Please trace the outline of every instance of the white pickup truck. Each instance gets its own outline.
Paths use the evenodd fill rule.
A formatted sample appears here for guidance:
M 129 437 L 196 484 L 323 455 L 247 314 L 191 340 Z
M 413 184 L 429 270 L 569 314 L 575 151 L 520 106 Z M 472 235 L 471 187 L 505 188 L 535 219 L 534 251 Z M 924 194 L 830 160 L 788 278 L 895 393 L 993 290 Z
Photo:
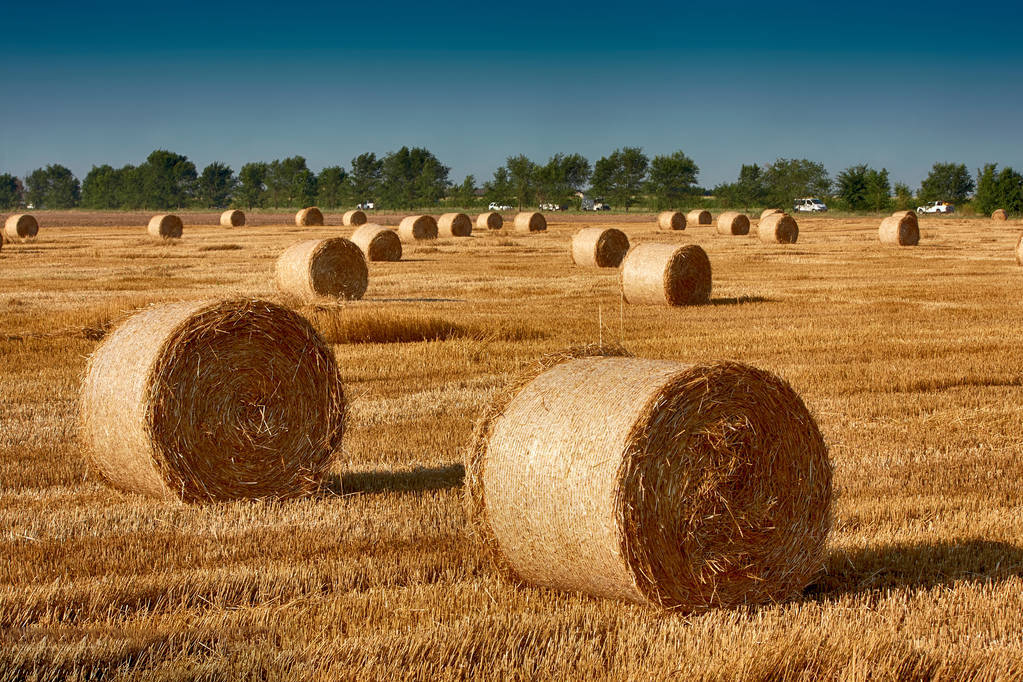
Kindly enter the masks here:
M 915 210 L 919 214 L 946 214 L 954 212 L 954 205 L 948 202 L 942 201 L 935 201 L 919 207 Z

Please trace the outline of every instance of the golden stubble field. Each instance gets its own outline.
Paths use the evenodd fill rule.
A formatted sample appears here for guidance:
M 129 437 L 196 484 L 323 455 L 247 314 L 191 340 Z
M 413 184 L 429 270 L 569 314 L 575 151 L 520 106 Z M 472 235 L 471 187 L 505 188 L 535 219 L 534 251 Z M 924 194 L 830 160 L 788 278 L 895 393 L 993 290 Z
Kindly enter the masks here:
M 0 251 L 0 680 L 15 679 L 621 679 L 1023 679 L 1023 355 L 1020 350 L 1020 270 L 1012 256 L 1020 224 L 958 218 L 924 218 L 919 248 L 884 247 L 877 242 L 878 218 L 800 218 L 799 244 L 767 246 L 750 237 L 719 237 L 709 225 L 659 234 L 650 216 L 552 216 L 547 234 L 495 233 L 406 247 L 406 261 L 371 264 L 367 298 L 343 307 L 300 308 L 332 343 L 345 379 L 352 417 L 329 489 L 311 500 L 191 506 L 160 503 L 110 490 L 86 464 L 76 440 L 76 399 L 84 363 L 112 322 L 151 302 L 230 296 L 276 297 L 268 277 L 277 254 L 297 239 L 351 233 L 349 228 L 288 226 L 288 216 L 261 216 L 246 228 L 214 228 L 215 215 L 186 215 L 184 240 L 166 245 L 145 237 L 145 215 L 41 214 L 39 239 Z M 736 358 L 789 379 L 816 415 L 835 464 L 836 503 L 827 572 L 797 602 L 689 616 L 507 583 L 494 574 L 466 538 L 460 497 L 461 461 L 475 417 L 516 371 L 551 350 L 594 341 L 621 342 L 635 354 L 694 362 Z M 569 236 L 585 223 L 620 226 L 634 242 L 699 243 L 713 260 L 713 304 L 681 309 L 621 306 L 617 271 L 574 268 L 568 257 Z M 395 226 L 397 215 L 374 218 Z

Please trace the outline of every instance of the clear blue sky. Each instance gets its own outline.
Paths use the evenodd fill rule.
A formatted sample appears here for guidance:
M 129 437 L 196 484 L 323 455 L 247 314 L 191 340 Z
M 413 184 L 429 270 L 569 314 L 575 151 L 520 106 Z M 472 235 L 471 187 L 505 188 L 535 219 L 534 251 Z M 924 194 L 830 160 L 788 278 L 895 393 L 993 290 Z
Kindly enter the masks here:
M 83 178 L 93 164 L 139 163 L 155 147 L 186 154 L 199 168 L 218 159 L 237 169 L 245 162 L 302 154 L 314 170 L 348 162 L 361 151 L 384 153 L 404 145 L 426 146 L 451 168 L 454 182 L 472 172 L 481 184 L 508 155 L 523 153 L 540 162 L 556 152 L 581 153 L 592 161 L 620 146 L 641 146 L 650 156 L 682 149 L 698 163 L 704 187 L 735 179 L 740 164 L 800 156 L 823 162 L 832 175 L 857 162 L 888 168 L 893 178 L 917 186 L 934 161 L 958 161 L 974 170 L 988 160 L 1023 170 L 1023 2 L 740 2 L 663 6 L 644 2 L 616 3 L 488 2 L 226 3 L 181 1 L 146 8 L 145 3 L 21 2 L 5 6 L 0 54 L 0 170 L 20 175 L 47 163 L 63 163 Z

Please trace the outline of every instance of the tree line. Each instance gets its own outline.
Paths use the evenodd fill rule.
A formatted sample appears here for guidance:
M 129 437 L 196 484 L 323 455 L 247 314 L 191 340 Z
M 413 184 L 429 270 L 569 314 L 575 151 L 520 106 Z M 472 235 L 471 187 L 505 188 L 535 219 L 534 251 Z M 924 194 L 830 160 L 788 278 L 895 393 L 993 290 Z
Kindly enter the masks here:
M 785 207 L 799 196 L 825 197 L 838 209 L 881 212 L 914 207 L 919 202 L 942 200 L 962 203 L 970 199 L 982 214 L 1001 207 L 1012 213 L 1023 213 L 1023 175 L 989 162 L 972 176 L 964 164 L 936 163 L 915 193 L 906 183 L 892 182 L 887 171 L 861 164 L 848 167 L 832 178 L 822 164 L 806 159 L 779 159 L 769 164 L 742 164 L 736 182 L 723 183 L 709 190 L 698 186 L 699 166 L 682 151 L 649 157 L 638 147 L 622 147 L 592 163 L 580 154 L 557 153 L 542 163 L 521 155 L 509 157 L 480 188 L 471 174 L 458 185 L 450 180 L 450 170 L 429 149 L 404 147 L 381 156 L 366 152 L 353 158 L 347 168 L 337 164 L 313 173 L 303 156 L 245 163 L 236 174 L 228 165 L 215 160 L 200 171 L 186 156 L 166 150 L 154 150 L 143 163 L 115 168 L 106 164 L 93 167 L 81 182 L 64 166 L 52 163 L 19 179 L 8 173 L 0 174 L 0 208 L 10 209 L 29 204 L 37 208 L 150 209 L 295 208 L 312 205 L 335 209 L 373 201 L 378 208 L 407 209 L 445 204 L 469 208 L 489 203 L 524 207 L 545 204 L 578 208 L 584 195 L 626 210 L 635 207 L 657 209 L 708 206 L 747 208 L 770 206 Z

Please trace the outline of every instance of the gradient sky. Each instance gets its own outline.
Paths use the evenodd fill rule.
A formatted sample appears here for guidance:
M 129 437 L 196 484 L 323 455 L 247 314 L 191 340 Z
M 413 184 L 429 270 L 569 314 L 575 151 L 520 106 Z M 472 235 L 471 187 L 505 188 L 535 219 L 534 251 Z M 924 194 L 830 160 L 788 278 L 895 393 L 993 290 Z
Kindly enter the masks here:
M 767 163 L 779 157 L 804 157 L 823 162 L 832 175 L 856 162 L 889 169 L 892 179 L 916 187 L 935 161 L 964 162 L 972 172 L 986 161 L 1023 170 L 1023 2 L 737 2 L 666 7 L 645 2 L 560 4 L 530 0 L 511 3 L 218 3 L 181 0 L 149 8 L 139 3 L 20 3 L 3 9 L 4 37 L 0 44 L 0 169 L 21 176 L 46 163 L 63 163 L 82 179 L 93 164 L 139 163 L 156 147 L 186 154 L 199 168 L 218 159 L 237 169 L 245 162 L 303 154 L 314 170 L 349 161 L 364 150 L 382 154 L 404 145 L 428 147 L 451 169 L 454 182 L 472 172 L 481 184 L 507 156 L 522 153 L 540 162 L 556 152 L 579 152 L 593 161 L 620 146 L 641 146 L 650 156 L 682 149 L 699 164 L 701 186 L 734 180 L 742 163 Z

